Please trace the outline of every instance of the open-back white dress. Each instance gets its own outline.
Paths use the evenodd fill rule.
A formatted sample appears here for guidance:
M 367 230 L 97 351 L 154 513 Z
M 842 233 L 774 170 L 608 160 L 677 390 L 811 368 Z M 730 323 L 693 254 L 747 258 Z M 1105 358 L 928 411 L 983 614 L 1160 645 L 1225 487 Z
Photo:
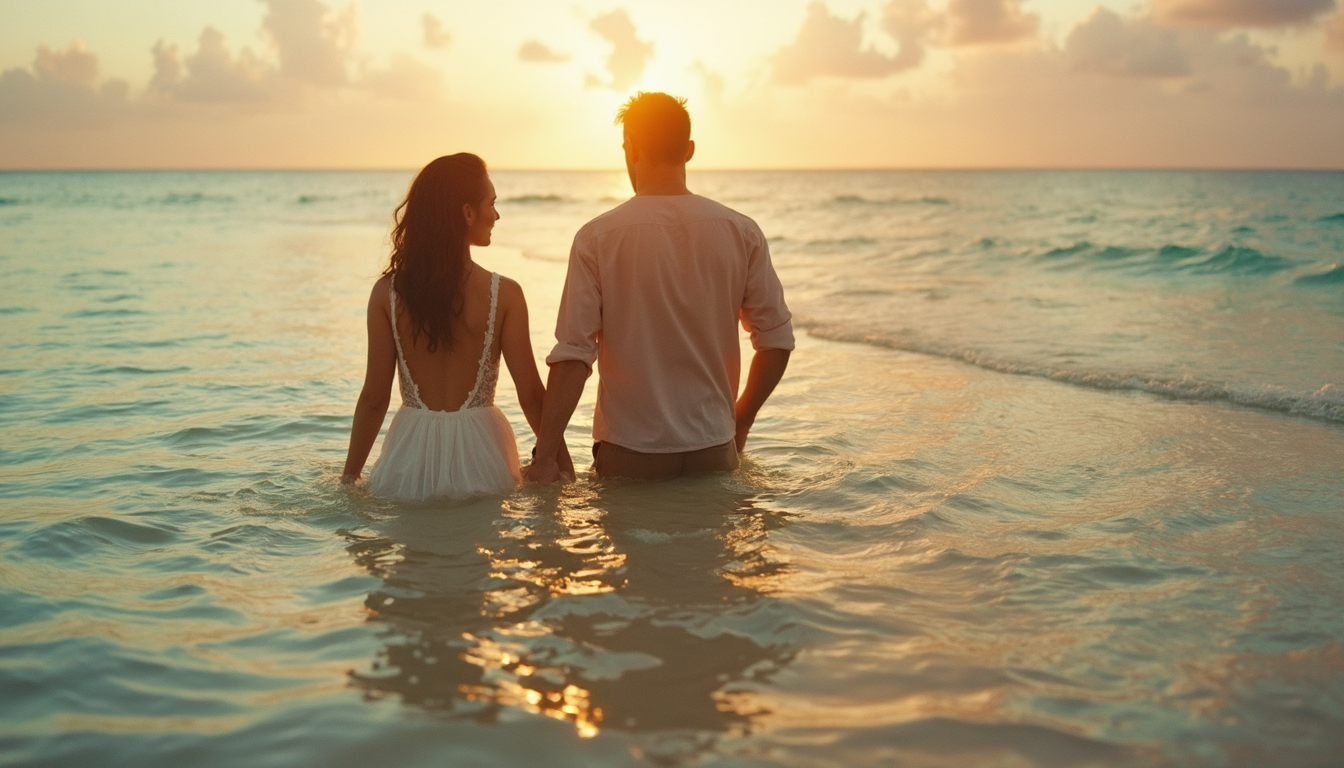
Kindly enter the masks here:
M 509 493 L 521 479 L 515 435 L 504 414 L 493 404 L 500 364 L 491 356 L 498 300 L 499 275 L 492 273 L 489 319 L 475 383 L 464 404 L 456 411 L 430 411 L 420 398 L 419 391 L 410 374 L 395 321 L 397 297 L 394 287 L 389 290 L 398 362 L 398 375 L 403 403 L 395 415 L 385 437 L 380 455 L 370 473 L 367 488 L 376 495 L 408 500 L 421 500 L 433 497 L 460 498 L 477 495 L 497 495 Z

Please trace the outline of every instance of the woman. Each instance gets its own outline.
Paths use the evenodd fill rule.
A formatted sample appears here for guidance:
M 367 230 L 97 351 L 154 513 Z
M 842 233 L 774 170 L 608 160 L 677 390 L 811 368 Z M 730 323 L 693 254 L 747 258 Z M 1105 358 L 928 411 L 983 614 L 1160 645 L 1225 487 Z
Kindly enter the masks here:
M 398 374 L 403 402 L 389 428 L 380 457 L 370 473 L 368 489 L 378 495 L 411 500 L 508 493 L 519 480 L 519 462 L 513 429 L 493 401 L 501 353 L 515 383 L 522 409 L 534 432 L 540 422 L 544 391 L 531 350 L 525 298 L 518 283 L 485 270 L 472 261 L 470 246 L 488 246 L 496 220 L 495 191 L 482 160 L 473 154 L 461 153 L 436 159 L 419 172 L 395 215 L 390 264 L 373 287 L 368 304 L 368 360 L 364 384 L 357 404 L 342 483 L 358 481 L 388 408 L 394 371 Z

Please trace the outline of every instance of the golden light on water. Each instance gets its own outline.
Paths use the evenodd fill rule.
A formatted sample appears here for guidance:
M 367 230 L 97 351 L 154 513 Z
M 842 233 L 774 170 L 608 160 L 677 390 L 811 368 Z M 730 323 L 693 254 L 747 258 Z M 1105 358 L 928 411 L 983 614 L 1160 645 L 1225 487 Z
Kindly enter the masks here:
M 590 692 L 570 682 L 564 682 L 563 671 L 555 667 L 545 670 L 523 663 L 522 655 L 528 652 L 520 646 L 516 655 L 504 650 L 504 645 L 492 639 L 467 636 L 473 645 L 463 656 L 464 660 L 481 668 L 489 685 L 462 685 L 458 691 L 466 701 L 506 706 L 572 723 L 580 738 L 592 738 L 598 734 L 602 720 L 602 710 L 592 706 Z M 536 635 L 536 627 L 520 627 L 524 636 Z

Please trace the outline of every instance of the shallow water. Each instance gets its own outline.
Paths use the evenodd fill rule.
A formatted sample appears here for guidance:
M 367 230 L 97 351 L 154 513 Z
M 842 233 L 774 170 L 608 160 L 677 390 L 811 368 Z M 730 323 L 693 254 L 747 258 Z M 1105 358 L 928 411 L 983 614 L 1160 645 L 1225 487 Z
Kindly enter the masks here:
M 691 184 L 760 220 L 802 328 L 789 373 L 763 414 L 738 475 L 661 484 L 581 482 L 459 504 L 397 505 L 346 492 L 336 483 L 363 364 L 362 306 L 385 253 L 387 221 L 409 173 L 0 174 L 0 736 L 0 763 L 29 765 L 458 764 L 855 766 L 1322 765 L 1344 750 L 1344 387 L 1343 174 L 973 173 L 699 174 Z M 532 306 L 534 347 L 544 356 L 572 229 L 626 194 L 620 174 L 497 173 L 503 219 L 480 262 L 522 282 Z M 586 456 L 593 385 L 568 436 L 576 456 Z M 506 379 L 498 395 L 526 450 L 531 442 Z

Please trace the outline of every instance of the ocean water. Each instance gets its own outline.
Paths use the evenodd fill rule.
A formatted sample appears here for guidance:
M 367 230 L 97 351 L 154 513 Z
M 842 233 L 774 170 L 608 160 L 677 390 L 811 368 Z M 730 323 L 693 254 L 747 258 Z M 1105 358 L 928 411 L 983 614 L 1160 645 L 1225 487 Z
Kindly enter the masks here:
M 369 287 L 386 258 L 389 219 L 411 172 L 0 173 L 0 763 L 7 765 L 902 766 L 1324 766 L 1344 752 L 1344 173 L 1058 172 L 731 172 L 693 174 L 690 186 L 756 218 L 766 232 L 800 332 L 790 371 L 761 416 L 738 474 L 660 484 L 579 482 L 455 504 L 397 505 L 343 489 L 337 481 L 364 362 L 363 313 Z M 496 172 L 503 219 L 477 261 L 522 282 L 532 309 L 534 350 L 545 356 L 573 230 L 629 195 L 622 173 Z M 592 384 L 567 435 L 575 457 L 588 457 Z M 532 443 L 506 376 L 497 397 L 526 451 Z

